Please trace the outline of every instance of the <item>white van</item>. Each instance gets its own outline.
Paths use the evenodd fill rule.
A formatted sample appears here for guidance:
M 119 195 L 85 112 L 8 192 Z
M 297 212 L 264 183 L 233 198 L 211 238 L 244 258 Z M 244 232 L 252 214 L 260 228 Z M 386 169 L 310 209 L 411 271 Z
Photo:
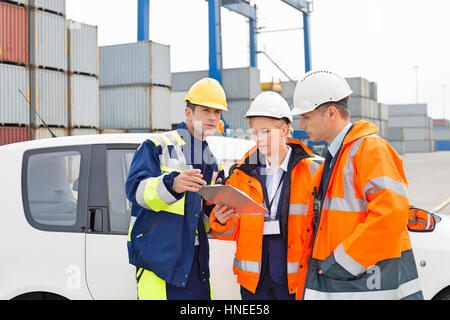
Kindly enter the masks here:
M 111 134 L 60 138 L 26 142 L 0 147 L 0 242 L 0 299 L 136 299 L 135 267 L 128 264 L 127 239 L 131 207 L 125 196 L 124 185 L 134 152 L 149 134 Z M 442 219 L 432 233 L 412 233 L 413 246 L 425 298 L 430 299 L 434 297 L 450 298 L 450 223 L 448 219 Z M 239 289 L 232 271 L 232 265 L 235 243 L 211 239 L 211 281 L 215 299 L 240 299 Z M 235 152 L 237 161 L 246 150 Z M 220 139 L 211 144 L 221 144 Z

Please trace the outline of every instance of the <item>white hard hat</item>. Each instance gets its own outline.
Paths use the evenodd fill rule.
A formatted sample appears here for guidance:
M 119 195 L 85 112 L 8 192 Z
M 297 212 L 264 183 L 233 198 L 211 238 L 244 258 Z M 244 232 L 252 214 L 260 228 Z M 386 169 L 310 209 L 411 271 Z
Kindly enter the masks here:
M 292 123 L 292 117 L 289 105 L 283 97 L 277 93 L 272 91 L 266 91 L 257 96 L 251 105 L 244 118 L 255 117 L 267 117 L 279 119 L 286 118 Z
M 328 71 L 321 70 L 319 71 L 311 71 L 305 74 L 305 76 L 300 80 L 298 82 L 294 93 L 293 102 L 294 107 L 292 111 L 292 115 L 300 115 L 314 110 L 321 105 L 327 102 L 336 102 L 350 96 L 353 92 L 345 79 L 335 73 Z

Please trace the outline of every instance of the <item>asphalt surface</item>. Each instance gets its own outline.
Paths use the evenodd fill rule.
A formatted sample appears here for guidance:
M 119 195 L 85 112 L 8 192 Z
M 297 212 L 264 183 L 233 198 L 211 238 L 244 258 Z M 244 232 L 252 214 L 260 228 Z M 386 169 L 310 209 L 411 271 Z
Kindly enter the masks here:
M 444 152 L 424 153 L 411 153 L 403 155 L 404 167 L 409 186 L 409 198 L 412 205 L 428 210 L 432 210 L 441 205 L 441 206 L 450 201 L 450 151 L 442 151 Z M 437 213 L 444 214 L 450 214 L 450 203 Z

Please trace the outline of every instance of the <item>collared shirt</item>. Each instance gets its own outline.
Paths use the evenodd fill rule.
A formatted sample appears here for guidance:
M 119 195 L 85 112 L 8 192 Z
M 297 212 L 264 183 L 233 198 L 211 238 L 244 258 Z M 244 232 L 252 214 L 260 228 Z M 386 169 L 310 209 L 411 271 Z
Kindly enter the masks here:
M 283 172 L 287 172 L 288 168 L 289 160 L 291 156 L 292 150 L 290 146 L 288 146 L 288 152 L 286 157 L 279 167 L 271 167 L 268 162 L 266 157 L 266 185 L 268 196 L 267 202 L 273 201 L 271 208 L 270 217 L 272 220 L 276 219 L 278 205 L 281 192 L 280 182 Z
M 333 158 L 335 157 L 337 152 L 338 152 L 340 147 L 342 144 L 345 137 L 347 133 L 350 129 L 352 125 L 353 124 L 349 122 L 339 133 L 330 144 L 328 148 L 328 150 Z

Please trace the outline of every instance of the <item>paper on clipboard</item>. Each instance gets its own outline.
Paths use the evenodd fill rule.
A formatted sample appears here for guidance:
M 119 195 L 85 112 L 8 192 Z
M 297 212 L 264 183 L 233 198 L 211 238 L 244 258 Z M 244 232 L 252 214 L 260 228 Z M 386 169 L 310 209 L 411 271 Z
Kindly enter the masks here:
M 212 185 L 210 186 L 203 186 L 198 193 L 206 200 L 216 203 L 216 204 L 220 202 L 226 204 L 230 205 L 231 207 L 236 208 L 238 214 L 263 213 L 268 212 L 264 207 L 260 205 L 252 199 L 246 194 L 239 190 L 231 186 L 227 185 Z

